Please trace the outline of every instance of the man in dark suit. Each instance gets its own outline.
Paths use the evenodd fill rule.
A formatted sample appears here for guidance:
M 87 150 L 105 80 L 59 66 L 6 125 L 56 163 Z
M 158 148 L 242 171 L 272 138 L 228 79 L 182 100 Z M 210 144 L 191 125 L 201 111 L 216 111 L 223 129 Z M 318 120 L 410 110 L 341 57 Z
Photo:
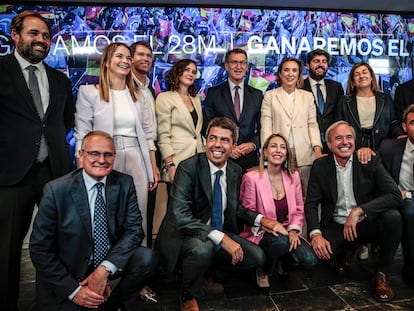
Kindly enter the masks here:
M 260 112 L 263 96 L 261 91 L 248 85 L 244 80 L 248 68 L 247 53 L 242 49 L 239 48 L 228 51 L 225 57 L 225 68 L 228 73 L 228 81 L 217 86 L 209 88 L 204 103 L 204 127 L 215 117 L 227 117 L 237 124 L 239 128 L 239 137 L 231 157 L 236 163 L 242 167 L 243 173 L 248 169 L 254 166 L 258 165 L 258 148 L 260 148 Z M 238 102 L 239 106 L 235 107 Z
M 404 264 L 402 273 L 405 281 L 409 284 L 414 285 L 414 195 L 414 177 L 413 173 L 414 157 L 414 105 L 408 106 L 403 115 L 403 121 L 402 125 L 403 129 L 407 134 L 409 138 L 401 139 L 384 140 L 380 147 L 379 152 L 383 161 L 384 167 L 388 170 L 400 189 L 404 202 L 400 209 L 403 223 L 403 232 L 401 241 L 404 258 Z
M 378 242 L 380 246 L 379 260 L 374 293 L 374 297 L 380 302 L 386 302 L 392 300 L 395 293 L 388 283 L 388 274 L 401 237 L 402 226 L 401 217 L 397 209 L 402 203 L 401 195 L 396 184 L 382 165 L 379 157 L 373 157 L 370 163 L 362 164 L 358 161 L 355 152 L 355 131 L 346 121 L 339 121 L 332 124 L 326 132 L 328 146 L 332 154 L 315 161 L 312 168 L 308 188 L 305 210 L 308 232 L 312 245 L 318 258 L 325 260 L 342 258 L 340 269 L 347 270 L 357 243 Z M 318 208 L 321 203 L 321 215 L 319 221 Z
M 400 85 L 396 88 L 394 99 L 394 104 L 396 117 L 400 124 L 403 122 L 403 114 L 405 110 L 409 105 L 414 104 L 414 79 L 412 79 Z
M 20 274 L 20 261 L 22 244 L 29 227 L 34 207 L 40 201 L 44 184 L 51 179 L 67 173 L 71 168 L 69 146 L 66 142 L 66 135 L 73 126 L 73 99 L 70 81 L 65 75 L 42 62 L 49 52 L 51 40 L 50 28 L 45 19 L 35 11 L 23 11 L 12 19 L 11 26 L 11 37 L 15 45 L 14 53 L 0 58 L 0 161 L 0 274 L 2 278 L 0 285 L 0 305 L 7 310 L 17 310 Z
M 264 264 L 265 256 L 261 248 L 239 236 L 238 221 L 256 226 L 258 230 L 261 226 L 270 232 L 277 229 L 277 222 L 266 218 L 255 212 L 245 209 L 239 202 L 239 189 L 242 173 L 240 167 L 228 160 L 237 139 L 237 127 L 229 118 L 214 118 L 210 123 L 207 130 L 206 152 L 198 154 L 180 163 L 177 169 L 176 176 L 171 189 L 167 213 L 160 228 L 157 239 L 157 247 L 160 251 L 162 263 L 168 271 L 173 271 L 176 267 L 179 257 L 183 274 L 183 285 L 182 310 L 198 310 L 197 298 L 203 295 L 203 281 L 205 273 L 211 266 L 214 258 L 214 267 L 221 266 L 228 267 L 232 265 L 241 269 L 254 268 Z M 215 213 L 216 203 L 220 199 L 219 213 Z
M 329 126 L 336 121 L 335 118 L 335 107 L 338 103 L 341 96 L 345 94 L 341 84 L 331 79 L 325 79 L 329 64 L 330 56 L 325 50 L 319 49 L 315 49 L 307 54 L 307 67 L 309 71 L 309 77 L 304 80 L 304 84 L 302 88 L 313 93 L 315 100 L 315 104 L 317 107 L 317 118 L 322 138 L 323 147 L 323 152 L 328 153 L 329 151 L 324 134 Z M 318 103 L 318 88 L 317 84 L 318 84 L 322 95 L 323 103 Z
M 78 310 L 82 307 L 87 308 L 98 308 L 103 304 L 103 310 L 117 310 L 116 307 L 135 296 L 155 270 L 156 264 L 151 249 L 141 246 L 144 235 L 141 224 L 142 220 L 138 207 L 137 199 L 132 177 L 112 170 L 115 156 L 115 147 L 111 136 L 105 132 L 93 131 L 84 137 L 79 159 L 83 168 L 79 169 L 46 184 L 43 198 L 34 222 L 29 248 L 32 261 L 36 270 L 37 304 L 41 310 Z M 120 282 L 112 292 L 107 281 L 121 276 Z M 99 253 L 98 244 L 103 241 L 103 253 Z M 108 301 L 104 302 L 109 295 Z

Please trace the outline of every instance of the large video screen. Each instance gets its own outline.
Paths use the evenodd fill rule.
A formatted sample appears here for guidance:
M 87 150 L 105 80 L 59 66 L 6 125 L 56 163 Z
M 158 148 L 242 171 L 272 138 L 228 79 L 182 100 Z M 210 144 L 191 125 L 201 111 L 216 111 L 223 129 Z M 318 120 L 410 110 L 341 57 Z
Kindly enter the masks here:
M 353 64 L 363 60 L 369 62 L 374 68 L 383 91 L 392 94 L 397 85 L 412 78 L 413 72 L 414 15 L 380 14 L 366 13 L 257 9 L 183 7 L 81 6 L 44 6 L 0 5 L 0 55 L 11 53 L 13 48 L 9 28 L 11 20 L 18 12 L 28 9 L 36 10 L 49 20 L 53 30 L 53 42 L 47 63 L 65 72 L 71 79 L 75 96 L 79 85 L 97 82 L 100 56 L 106 45 L 114 41 L 122 41 L 130 44 L 139 40 L 148 40 L 154 49 L 154 65 L 150 77 L 157 92 L 165 90 L 165 75 L 175 61 L 182 58 L 191 58 L 198 63 L 197 88 L 202 99 L 208 88 L 226 80 L 226 73 L 223 68 L 224 55 L 227 50 L 237 47 L 245 49 L 249 56 L 249 70 L 246 78 L 249 84 L 263 91 L 276 87 L 274 74 L 281 59 L 286 56 L 298 57 L 305 63 L 307 52 L 315 48 L 323 48 L 332 55 L 328 77 L 340 82 L 345 86 L 348 74 Z

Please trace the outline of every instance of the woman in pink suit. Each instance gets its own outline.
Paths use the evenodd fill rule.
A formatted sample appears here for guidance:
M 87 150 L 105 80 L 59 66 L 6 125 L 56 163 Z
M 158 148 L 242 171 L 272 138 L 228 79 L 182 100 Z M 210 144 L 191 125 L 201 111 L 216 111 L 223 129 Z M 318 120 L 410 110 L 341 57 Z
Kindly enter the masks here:
M 266 232 L 262 228 L 245 226 L 241 236 L 262 247 L 267 257 L 266 264 L 257 271 L 257 282 L 260 287 L 266 288 L 270 286 L 269 277 L 272 273 L 278 260 L 282 259 L 291 266 L 299 268 L 310 268 L 317 264 L 317 259 L 311 247 L 301 235 L 304 219 L 304 207 L 300 177 L 294 169 L 292 161 L 292 154 L 289 148 L 287 140 L 281 134 L 272 134 L 264 141 L 259 170 L 250 171 L 243 176 L 240 194 L 241 203 L 247 208 L 258 212 L 264 216 L 278 221 L 276 233 Z

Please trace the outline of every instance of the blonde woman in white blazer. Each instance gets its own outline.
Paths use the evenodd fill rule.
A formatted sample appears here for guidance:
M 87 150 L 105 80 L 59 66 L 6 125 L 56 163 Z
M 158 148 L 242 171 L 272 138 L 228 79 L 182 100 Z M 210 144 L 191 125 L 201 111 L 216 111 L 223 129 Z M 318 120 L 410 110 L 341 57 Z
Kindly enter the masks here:
M 316 108 L 313 93 L 300 89 L 303 84 L 303 66 L 300 60 L 289 57 L 282 60 L 278 67 L 276 78 L 279 88 L 265 92 L 261 110 L 261 132 L 262 146 L 265 139 L 274 133 L 280 134 L 288 139 L 289 145 L 293 152 L 295 164 L 297 167 L 302 181 L 304 197 L 306 193 L 311 166 L 314 159 L 322 156 L 322 147 L 319 128 L 316 117 Z
M 92 130 L 101 130 L 110 134 L 114 139 L 116 150 L 114 169 L 132 175 L 137 193 L 138 204 L 142 218 L 142 226 L 146 236 L 141 244 L 147 246 L 147 199 L 148 189 L 154 189 L 158 184 L 156 164 L 151 161 L 151 153 L 155 152 L 154 138 L 156 134 L 152 130 L 152 120 L 148 104 L 136 91 L 133 85 L 131 73 L 132 58 L 129 47 L 123 43 L 113 43 L 105 48 L 101 60 L 99 85 L 85 85 L 80 87 L 76 104 L 75 125 L 76 151 L 80 151 L 83 137 Z
M 163 166 L 161 172 L 161 179 L 167 182 L 172 183 L 174 179 L 176 168 L 180 162 L 204 150 L 201 132 L 202 128 L 203 118 L 200 99 L 195 96 L 197 92 L 194 83 L 197 72 L 197 67 L 195 62 L 189 59 L 184 59 L 175 63 L 167 76 L 167 83 L 169 91 L 161 93 L 156 97 L 156 108 L 158 139 L 158 145 L 163 161 Z

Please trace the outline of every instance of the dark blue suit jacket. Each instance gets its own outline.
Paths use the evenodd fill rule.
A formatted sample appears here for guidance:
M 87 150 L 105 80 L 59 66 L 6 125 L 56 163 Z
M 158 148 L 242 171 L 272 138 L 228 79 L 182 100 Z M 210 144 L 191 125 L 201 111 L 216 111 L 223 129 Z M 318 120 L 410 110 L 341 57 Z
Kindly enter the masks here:
M 258 154 L 257 152 L 260 147 L 260 112 L 262 103 L 263 95 L 261 91 L 244 83 L 244 95 L 243 108 L 241 113 L 240 120 L 237 121 L 234 106 L 228 81 L 226 82 L 217 86 L 209 88 L 204 103 L 204 128 L 203 133 L 205 134 L 208 123 L 215 117 L 227 117 L 236 123 L 239 128 L 239 137 L 237 143 L 238 144 L 249 142 L 256 144 L 257 150 L 235 161 L 244 171 L 258 164 Z
M 68 300 L 68 296 L 78 287 L 80 281 L 86 277 L 89 263 L 93 250 L 92 226 L 87 192 L 82 175 L 82 169 L 79 169 L 46 184 L 43 198 L 34 222 L 30 243 L 30 255 L 36 271 L 37 301 L 42 310 L 77 310 L 77 306 L 72 302 Z M 126 266 L 130 257 L 140 245 L 144 236 L 141 224 L 142 220 L 138 207 L 135 188 L 131 176 L 113 170 L 107 178 L 105 190 L 109 236 L 111 248 L 105 259 L 122 269 Z
M 207 223 L 212 214 L 213 198 L 210 170 L 210 167 L 205 153 L 200 153 L 184 161 L 179 164 L 171 190 L 166 214 L 160 227 L 157 239 L 157 248 L 160 250 L 161 260 L 166 269 L 171 271 L 175 268 L 183 241 L 183 237 L 187 235 L 198 238 L 203 241 L 208 240 L 208 234 L 214 229 Z M 239 197 L 241 178 L 242 173 L 240 167 L 228 160 L 226 169 L 227 185 L 226 193 L 227 197 L 227 205 L 224 216 L 223 232 L 227 232 L 238 234 L 241 230 L 243 224 L 253 225 L 258 213 L 249 210 L 243 207 L 239 202 Z
M 379 153 L 382 159 L 382 162 L 384 166 L 391 175 L 395 182 L 399 185 L 399 177 L 401 166 L 402 161 L 406 145 L 407 138 L 403 139 L 387 139 L 383 141 L 379 149 Z
M 317 108 L 317 119 L 321 133 L 325 133 L 328 127 L 336 121 L 335 116 L 335 107 L 337 106 L 342 95 L 344 95 L 344 91 L 342 85 L 338 82 L 328 79 L 324 79 L 327 94 L 326 95 L 326 100 L 323 113 L 322 115 L 318 107 Z M 309 79 L 308 77 L 304 82 L 302 89 L 312 92 L 312 90 Z M 316 101 L 315 98 L 315 105 L 317 106 Z
M 414 79 L 411 80 L 406 82 L 398 86 L 395 92 L 394 102 L 396 115 L 397 120 L 401 123 L 402 123 L 403 112 L 409 105 L 414 104 Z

